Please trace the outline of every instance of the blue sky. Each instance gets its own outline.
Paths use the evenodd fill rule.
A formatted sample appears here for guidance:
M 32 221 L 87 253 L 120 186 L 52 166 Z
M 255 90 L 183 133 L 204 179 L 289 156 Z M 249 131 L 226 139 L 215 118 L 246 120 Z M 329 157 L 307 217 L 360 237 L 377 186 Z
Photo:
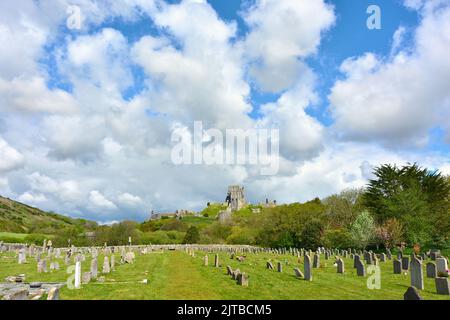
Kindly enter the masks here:
M 445 118 L 450 116 L 450 68 L 448 60 L 450 49 L 444 30 L 449 30 L 450 1 L 440 0 L 432 3 L 420 0 L 338 0 L 334 1 L 220 0 L 147 1 L 144 7 L 140 1 L 62 0 L 56 3 L 21 0 L 15 5 L 4 3 L 0 4 L 0 38 L 11 45 L 0 57 L 0 193 L 47 210 L 109 222 L 128 218 L 142 220 L 153 210 L 157 212 L 181 209 L 200 210 L 208 201 L 222 201 L 228 184 L 244 184 L 250 201 L 259 202 L 268 197 L 283 202 L 305 201 L 317 196 L 323 197 L 347 188 L 364 186 L 370 176 L 370 169 L 383 163 L 403 164 L 412 162 L 450 174 L 450 127 Z M 280 129 L 280 169 L 276 175 L 268 177 L 259 176 L 250 165 L 176 166 L 170 161 L 172 131 L 176 128 L 192 133 L 194 120 L 203 121 L 205 126 L 219 129 L 267 127 Z M 381 10 L 381 30 L 369 30 L 366 25 L 368 5 L 378 5 Z M 69 29 L 67 7 L 77 5 L 83 18 L 80 30 Z

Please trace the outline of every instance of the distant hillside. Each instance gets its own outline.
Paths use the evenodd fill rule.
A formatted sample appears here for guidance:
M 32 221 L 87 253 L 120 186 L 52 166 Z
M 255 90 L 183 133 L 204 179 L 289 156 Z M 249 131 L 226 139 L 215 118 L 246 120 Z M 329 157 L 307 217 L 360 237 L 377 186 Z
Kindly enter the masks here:
M 90 229 L 95 227 L 97 223 L 81 219 L 75 219 L 58 214 L 46 212 L 41 210 L 4 197 L 0 196 L 0 231 L 6 232 L 25 233 L 37 233 L 52 234 L 56 231 L 69 227 L 76 227 L 84 229 Z

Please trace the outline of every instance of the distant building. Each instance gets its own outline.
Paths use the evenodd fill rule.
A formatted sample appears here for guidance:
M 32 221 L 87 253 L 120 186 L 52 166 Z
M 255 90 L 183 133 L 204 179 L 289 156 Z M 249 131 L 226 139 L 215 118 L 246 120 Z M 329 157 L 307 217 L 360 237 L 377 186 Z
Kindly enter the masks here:
M 228 186 L 228 191 L 226 199 L 226 201 L 228 205 L 231 209 L 231 211 L 236 211 L 241 209 L 247 205 L 245 198 L 244 189 L 244 187 L 241 187 L 237 185 L 233 186 Z
M 189 210 L 176 210 L 175 212 L 169 213 L 154 213 L 153 210 L 150 219 L 151 220 L 158 220 L 164 218 L 175 218 L 179 219 L 185 216 L 189 215 L 193 215 L 193 213 L 188 211 Z

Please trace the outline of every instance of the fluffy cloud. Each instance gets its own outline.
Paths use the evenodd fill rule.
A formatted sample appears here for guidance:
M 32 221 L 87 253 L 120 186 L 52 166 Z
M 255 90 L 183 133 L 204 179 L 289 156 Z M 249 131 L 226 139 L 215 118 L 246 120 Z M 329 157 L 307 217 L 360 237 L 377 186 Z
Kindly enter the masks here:
M 90 202 L 95 208 L 100 209 L 104 209 L 113 210 L 117 209 L 117 206 L 111 201 L 106 198 L 103 194 L 96 190 L 94 190 L 90 192 L 89 196 L 89 200 Z
M 142 199 L 138 196 L 135 196 L 131 194 L 127 193 L 124 193 L 118 196 L 118 201 L 122 204 L 126 206 L 134 206 L 138 205 L 142 203 Z
M 430 5 L 423 12 L 423 18 L 415 33 L 415 46 L 413 52 L 401 51 L 389 59 L 385 60 L 370 53 L 354 58 L 347 59 L 341 66 L 341 70 L 347 78 L 336 82 L 330 94 L 331 110 L 336 121 L 335 125 L 336 131 L 345 138 L 369 141 L 378 140 L 390 146 L 401 144 L 423 146 L 427 144 L 429 137 L 429 131 L 439 125 L 449 128 L 447 120 L 450 116 L 450 92 L 447 87 L 450 82 L 450 39 L 444 30 L 450 29 L 450 6 L 434 8 Z
M 277 92 L 287 89 L 295 83 L 304 66 L 302 60 L 316 52 L 321 40 L 321 34 L 333 25 L 335 18 L 332 6 L 327 4 L 323 1 L 271 0 L 259 0 L 244 13 L 244 19 L 251 29 L 245 41 L 244 47 L 249 59 L 253 61 L 250 72 L 263 91 Z
M 0 78 L 0 110 L 18 112 L 35 112 L 58 113 L 74 113 L 78 108 L 77 103 L 73 97 L 65 91 L 58 89 L 49 90 L 43 78 L 36 77 L 28 80 L 17 78 L 10 81 L 5 81 Z
M 20 168 L 24 165 L 25 159 L 23 155 L 18 151 L 11 146 L 0 136 L 0 172 L 6 172 Z

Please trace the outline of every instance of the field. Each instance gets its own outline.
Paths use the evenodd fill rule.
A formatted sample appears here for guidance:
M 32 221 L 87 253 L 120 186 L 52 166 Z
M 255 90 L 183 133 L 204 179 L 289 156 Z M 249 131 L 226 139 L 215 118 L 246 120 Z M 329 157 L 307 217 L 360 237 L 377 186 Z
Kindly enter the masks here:
M 221 267 L 217 268 L 213 266 L 214 254 L 209 254 L 209 266 L 203 266 L 204 252 L 197 252 L 193 258 L 183 251 L 150 252 L 145 255 L 137 255 L 134 264 L 119 264 L 119 254 L 116 253 L 116 271 L 104 275 L 105 282 L 92 281 L 78 290 L 71 290 L 65 286 L 61 291 L 61 299 L 88 299 L 110 300 L 129 299 L 134 300 L 149 299 L 197 300 L 216 299 L 266 299 L 270 300 L 293 299 L 374 300 L 401 300 L 410 282 L 410 276 L 406 274 L 393 274 L 392 261 L 380 262 L 381 272 L 381 289 L 369 290 L 366 285 L 367 277 L 357 277 L 351 259 L 345 259 L 346 274 L 337 274 L 334 260 L 326 260 L 321 255 L 321 267 L 313 270 L 313 281 L 309 282 L 294 277 L 293 267 L 299 267 L 303 272 L 303 265 L 298 263 L 298 258 L 290 255 L 279 255 L 264 253 L 247 255 L 245 262 L 230 259 L 229 253 L 219 253 Z M 66 271 L 63 259 L 58 259 L 62 270 L 46 273 L 37 273 L 36 263 L 33 258 L 27 257 L 28 264 L 18 265 L 13 253 L 1 253 L 0 258 L 0 278 L 25 273 L 27 282 L 65 282 L 70 275 Z M 238 268 L 249 275 L 249 287 L 238 286 L 226 273 L 227 264 L 234 269 Z M 436 295 L 434 280 L 425 278 L 425 289 L 420 293 L 425 300 L 442 299 L 450 300 L 450 296 Z M 283 262 L 283 273 L 266 269 L 266 263 L 270 258 L 276 268 L 276 261 Z M 89 271 L 90 259 L 82 263 L 83 272 Z M 99 277 L 103 260 L 103 256 L 99 254 Z M 141 282 L 145 279 L 149 279 L 147 285 Z

